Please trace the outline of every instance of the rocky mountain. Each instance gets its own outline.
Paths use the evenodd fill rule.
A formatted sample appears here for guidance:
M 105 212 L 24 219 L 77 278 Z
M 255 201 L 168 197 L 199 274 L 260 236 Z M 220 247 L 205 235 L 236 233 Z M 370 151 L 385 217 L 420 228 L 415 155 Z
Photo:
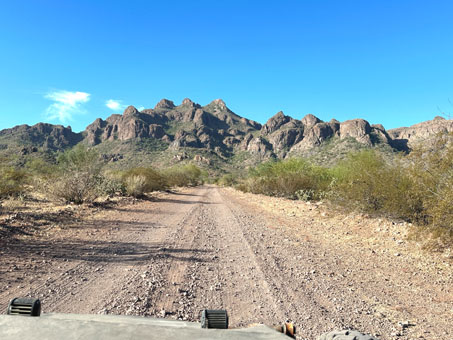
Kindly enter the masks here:
M 84 137 L 82 133 L 74 133 L 70 127 L 65 127 L 61 125 L 54 125 L 46 123 L 39 123 L 33 126 L 23 125 L 16 126 L 12 128 L 6 129 L 0 131 L 0 150 L 9 148 L 15 150 L 19 149 L 25 154 L 38 148 L 55 151 L 71 147 L 82 141 Z
M 244 136 L 259 129 L 260 124 L 238 116 L 229 109 L 222 100 L 218 99 L 203 107 L 186 98 L 178 107 L 171 100 L 163 99 L 152 109 L 146 109 L 140 112 L 134 106 L 129 106 L 122 115 L 113 115 L 105 120 L 98 119 L 87 127 L 85 131 L 85 139 L 89 144 L 94 145 L 110 140 L 128 140 L 136 138 L 153 138 L 162 140 L 172 148 L 188 147 L 212 149 L 221 153 L 241 143 Z
M 164 154 L 171 155 L 173 160 L 179 161 L 190 158 L 209 164 L 211 157 L 226 160 L 235 157 L 242 160 L 243 166 L 250 159 L 257 161 L 273 157 L 283 158 L 295 155 L 310 155 L 326 145 L 347 145 L 352 142 L 361 147 L 385 146 L 390 150 L 407 151 L 414 142 L 425 139 L 437 132 L 453 132 L 453 121 L 439 117 L 407 128 L 400 128 L 387 131 L 381 124 L 371 125 L 364 119 L 354 119 L 341 122 L 334 119 L 324 122 L 310 113 L 299 120 L 286 115 L 280 111 L 272 117 L 263 125 L 234 114 L 221 99 L 216 99 L 204 107 L 186 98 L 180 105 L 176 105 L 171 100 L 163 99 L 152 109 L 137 110 L 134 106 L 128 106 L 122 114 L 114 114 L 104 120 L 99 117 L 81 133 L 73 133 L 70 127 L 40 123 L 33 126 L 23 125 L 0 131 L 0 149 L 9 149 L 14 144 L 19 147 L 26 146 L 50 150 L 60 150 L 82 142 L 102 150 L 107 149 L 107 145 L 115 145 L 115 157 L 105 156 L 106 159 L 128 159 L 120 155 L 121 147 L 131 142 L 145 144 L 151 149 L 158 145 L 160 151 L 165 150 Z M 188 156 L 187 150 L 192 150 L 195 157 Z
M 310 114 L 298 120 L 279 112 L 268 120 L 263 126 L 256 122 L 241 117 L 232 112 L 220 98 L 205 106 L 201 106 L 186 98 L 178 107 L 171 100 L 163 99 L 152 109 L 147 109 L 140 112 L 135 108 L 131 106 L 126 109 L 122 115 L 113 115 L 105 120 L 98 119 L 87 127 L 85 139 L 90 145 L 96 145 L 107 140 L 127 140 L 137 138 L 156 138 L 168 143 L 170 148 L 175 149 L 186 147 L 201 148 L 212 150 L 218 153 L 226 155 L 236 151 L 244 151 L 263 157 L 284 157 L 292 151 L 304 150 L 319 146 L 325 141 L 335 137 L 342 139 L 350 137 L 367 146 L 371 146 L 377 143 L 390 143 L 391 139 L 382 126 L 370 126 L 368 122 L 362 119 L 351 120 L 341 123 L 335 120 L 324 122 Z

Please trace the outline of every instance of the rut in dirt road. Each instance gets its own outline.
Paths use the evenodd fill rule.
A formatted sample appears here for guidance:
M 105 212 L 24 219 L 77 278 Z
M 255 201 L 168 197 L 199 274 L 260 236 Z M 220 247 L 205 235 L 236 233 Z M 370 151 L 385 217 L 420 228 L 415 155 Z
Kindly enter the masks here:
M 0 308 L 5 309 L 9 300 L 16 296 L 32 296 L 42 299 L 44 312 L 121 314 L 162 317 L 181 320 L 198 321 L 202 309 L 226 309 L 229 313 L 231 327 L 240 327 L 255 323 L 274 325 L 290 320 L 298 326 L 298 339 L 314 339 L 322 333 L 336 329 L 352 328 L 371 334 L 379 334 L 380 339 L 411 339 L 425 333 L 440 339 L 451 339 L 448 331 L 449 319 L 446 313 L 437 316 L 426 312 L 415 325 L 398 330 L 393 315 L 402 320 L 416 320 L 417 315 L 405 306 L 407 295 L 399 295 L 397 290 L 403 291 L 396 267 L 398 262 L 390 264 L 377 260 L 375 252 L 364 253 L 361 249 L 333 247 L 319 239 L 299 233 L 310 223 L 317 223 L 311 218 L 285 220 L 279 215 L 254 206 L 232 191 L 212 186 L 184 189 L 178 193 L 160 193 L 152 200 L 137 201 L 100 212 L 88 221 L 52 231 L 40 237 L 15 239 L 2 244 L 0 268 Z M 417 288 L 427 283 L 425 279 L 411 286 L 411 303 L 418 305 L 428 304 L 429 291 Z
M 203 190 L 198 190 L 199 194 L 173 194 L 157 201 L 143 201 L 106 211 L 92 220 L 78 224 L 67 226 L 61 230 L 51 230 L 45 237 L 7 241 L 2 247 L 2 254 L 0 266 L 0 279 L 3 284 L 0 288 L 0 308 L 5 310 L 9 300 L 16 296 L 32 296 L 42 299 L 44 312 L 91 313 L 107 312 L 106 306 L 113 306 L 118 314 L 135 314 L 134 309 L 138 293 L 145 290 L 142 283 L 136 286 L 132 284 L 153 266 L 168 258 L 180 258 L 183 252 L 192 252 L 192 249 L 178 250 L 174 253 L 165 249 L 165 242 L 169 235 L 184 224 L 184 220 L 203 198 Z M 162 277 L 164 271 L 154 270 L 152 275 Z

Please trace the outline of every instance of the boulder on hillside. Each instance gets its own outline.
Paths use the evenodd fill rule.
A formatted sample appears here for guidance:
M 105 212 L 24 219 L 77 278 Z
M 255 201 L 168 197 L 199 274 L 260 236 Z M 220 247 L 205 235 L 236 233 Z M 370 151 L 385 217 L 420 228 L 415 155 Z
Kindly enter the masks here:
M 371 127 L 382 131 L 386 131 L 383 125 L 381 124 L 372 124 Z

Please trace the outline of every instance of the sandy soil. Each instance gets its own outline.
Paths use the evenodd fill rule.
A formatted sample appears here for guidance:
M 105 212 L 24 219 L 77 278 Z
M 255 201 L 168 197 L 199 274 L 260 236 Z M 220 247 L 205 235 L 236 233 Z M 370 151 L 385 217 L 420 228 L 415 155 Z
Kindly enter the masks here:
M 322 205 L 241 193 L 230 189 L 205 186 L 171 193 L 158 193 L 150 200 L 133 200 L 101 208 L 80 210 L 70 213 L 68 209 L 54 213 L 54 220 L 41 222 L 40 216 L 36 216 L 34 225 L 23 228 L 14 227 L 14 221 L 21 218 L 21 214 L 2 219 L 0 230 L 0 309 L 5 310 L 9 300 L 17 296 L 33 296 L 42 299 L 44 312 L 120 314 L 150 316 L 187 320 L 199 320 L 201 309 L 228 309 L 232 328 L 254 323 L 279 324 L 287 320 L 294 322 L 298 328 L 298 339 L 312 339 L 324 332 L 336 329 L 352 328 L 386 339 L 453 339 L 453 269 L 451 257 L 426 253 L 415 243 L 406 240 L 407 225 L 390 221 L 334 212 Z

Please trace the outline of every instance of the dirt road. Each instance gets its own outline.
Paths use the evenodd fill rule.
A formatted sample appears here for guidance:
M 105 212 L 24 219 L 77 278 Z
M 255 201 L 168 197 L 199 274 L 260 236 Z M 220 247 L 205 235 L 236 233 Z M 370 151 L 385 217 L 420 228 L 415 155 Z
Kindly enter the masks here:
M 124 314 L 198 320 L 202 309 L 222 308 L 229 310 L 231 326 L 236 327 L 255 323 L 278 324 L 289 319 L 297 325 L 300 339 L 314 339 L 323 332 L 335 329 L 352 328 L 378 336 L 383 339 L 453 339 L 453 270 L 448 261 L 427 259 L 412 252 L 410 243 L 396 253 L 383 241 L 360 237 L 362 231 L 347 225 L 335 224 L 337 220 L 326 215 L 320 207 L 261 197 L 258 201 L 254 196 L 212 186 L 206 186 L 173 193 L 160 193 L 155 200 L 135 202 L 100 211 L 85 220 L 73 224 L 50 228 L 39 235 L 27 235 L 11 240 L 1 239 L 0 284 L 0 307 L 3 311 L 14 296 L 33 296 L 42 299 L 44 312 Z M 285 206 L 298 211 L 282 210 Z

